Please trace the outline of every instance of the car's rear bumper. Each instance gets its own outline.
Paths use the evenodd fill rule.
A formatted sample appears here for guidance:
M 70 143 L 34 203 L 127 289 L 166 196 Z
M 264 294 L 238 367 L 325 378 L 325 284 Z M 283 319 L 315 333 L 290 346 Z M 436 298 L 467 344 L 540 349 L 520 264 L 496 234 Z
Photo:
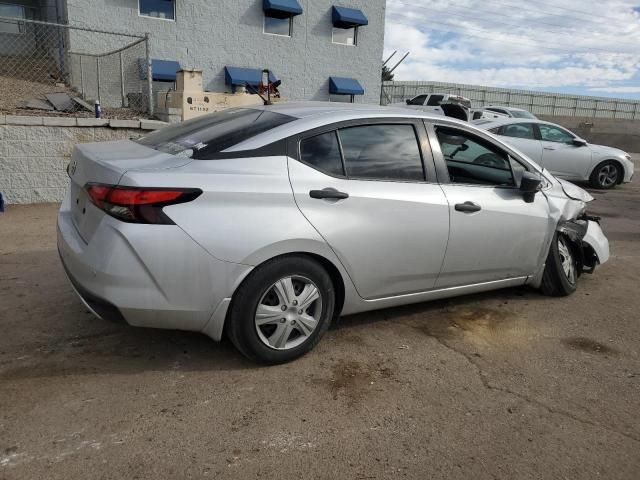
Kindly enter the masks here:
M 74 226 L 68 200 L 62 204 L 58 217 L 57 240 L 60 257 L 72 285 L 85 305 L 99 317 L 128 323 L 135 326 L 202 331 L 212 336 L 221 335 L 222 325 L 214 326 L 208 324 L 224 299 L 229 299 L 242 273 L 251 267 L 240 266 L 215 259 L 176 225 L 141 225 L 124 223 L 106 215 L 100 222 L 89 243 L 85 243 Z M 224 323 L 224 319 L 218 315 L 215 321 Z

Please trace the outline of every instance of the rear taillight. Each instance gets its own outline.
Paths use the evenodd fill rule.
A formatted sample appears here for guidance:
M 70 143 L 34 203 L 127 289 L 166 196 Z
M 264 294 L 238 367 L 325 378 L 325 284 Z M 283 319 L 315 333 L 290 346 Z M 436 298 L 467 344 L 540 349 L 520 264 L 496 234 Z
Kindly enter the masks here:
M 188 202 L 193 200 L 203 193 L 200 189 L 126 187 L 92 183 L 88 183 L 85 188 L 93 204 L 108 214 L 122 221 L 130 223 L 157 224 L 175 224 L 163 211 L 163 207 Z

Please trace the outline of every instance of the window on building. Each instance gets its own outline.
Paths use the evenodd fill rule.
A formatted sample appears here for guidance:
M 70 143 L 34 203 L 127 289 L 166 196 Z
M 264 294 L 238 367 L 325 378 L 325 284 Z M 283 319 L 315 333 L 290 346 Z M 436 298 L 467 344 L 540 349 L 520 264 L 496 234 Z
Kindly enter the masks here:
M 395 124 L 381 124 L 346 128 L 339 130 L 339 136 L 343 151 L 346 173 L 348 177 L 379 180 L 419 181 L 425 180 L 419 145 L 413 125 Z
M 171 20 L 175 20 L 175 0 L 139 0 L 139 14 L 142 16 Z
M 292 36 L 292 22 L 293 17 L 289 16 L 284 18 L 280 18 L 271 16 L 265 14 L 264 19 L 264 33 L 269 34 L 285 36 Z
M 357 45 L 357 34 L 358 28 L 357 26 L 348 28 L 339 28 L 334 26 L 332 34 L 332 42 L 337 44 L 352 45 Z
M 5 17 L 9 17 L 19 19 L 26 19 L 26 10 L 24 6 L 16 5 L 0 4 L 0 16 Z M 0 20 L 0 33 L 15 34 L 19 34 L 23 33 L 24 24 L 7 20 Z
M 302 161 L 325 173 L 340 176 L 344 175 L 341 155 L 336 132 L 332 131 L 302 140 L 300 146 L 300 153 Z

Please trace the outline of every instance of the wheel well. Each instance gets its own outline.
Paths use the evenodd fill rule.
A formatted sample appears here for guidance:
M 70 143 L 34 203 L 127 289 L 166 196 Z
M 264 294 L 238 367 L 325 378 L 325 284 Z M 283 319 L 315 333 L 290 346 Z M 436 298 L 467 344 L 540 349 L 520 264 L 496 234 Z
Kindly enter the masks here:
M 621 184 L 623 181 L 625 174 L 626 173 L 623 165 L 619 160 L 615 159 L 607 159 L 598 163 L 594 168 L 591 173 L 590 177 L 599 167 L 605 163 L 609 163 L 607 162 L 613 163 L 617 166 L 622 175 L 620 175 L 617 181 L 617 184 Z
M 331 261 L 320 255 L 308 252 L 291 252 L 289 253 L 270 258 L 255 266 L 257 267 L 267 262 L 270 262 L 274 260 L 291 256 L 306 256 L 320 263 L 329 275 L 334 286 L 336 297 L 335 301 L 334 318 L 337 318 L 342 310 L 345 299 L 345 287 L 343 279 L 337 267 Z M 245 282 L 248 277 L 247 276 L 236 289 Z

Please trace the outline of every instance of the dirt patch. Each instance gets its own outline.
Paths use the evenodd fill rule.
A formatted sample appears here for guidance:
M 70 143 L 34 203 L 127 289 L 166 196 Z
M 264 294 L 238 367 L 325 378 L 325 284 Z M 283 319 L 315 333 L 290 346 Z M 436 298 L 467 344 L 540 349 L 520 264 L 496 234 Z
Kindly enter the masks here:
M 450 309 L 433 318 L 426 319 L 412 325 L 417 330 L 428 336 L 440 339 L 450 339 L 456 337 L 461 337 L 481 343 L 492 343 L 498 339 L 502 342 L 506 336 L 519 332 L 516 323 L 517 317 L 508 310 L 501 308 L 491 308 L 471 306 Z
M 333 400 L 339 400 L 343 397 L 349 406 L 354 406 L 375 388 L 377 382 L 391 379 L 394 375 L 394 367 L 381 361 L 370 365 L 351 360 L 342 359 L 337 361 L 330 369 L 332 375 L 328 378 L 317 378 L 312 380 L 312 383 L 323 386 L 331 393 Z
M 568 338 L 562 339 L 562 343 L 567 347 L 571 349 L 583 351 L 589 353 L 614 355 L 618 353 L 617 350 L 591 339 L 583 337 L 572 337 Z

